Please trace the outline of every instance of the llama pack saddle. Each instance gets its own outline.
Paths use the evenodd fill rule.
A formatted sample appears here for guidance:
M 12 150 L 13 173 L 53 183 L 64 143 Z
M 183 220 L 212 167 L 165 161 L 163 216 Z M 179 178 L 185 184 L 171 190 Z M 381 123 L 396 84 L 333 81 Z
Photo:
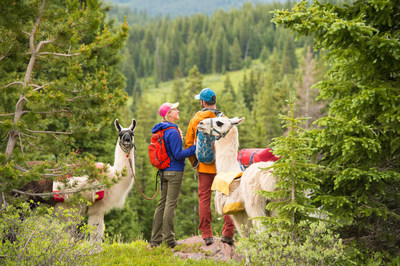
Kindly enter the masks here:
M 217 190 L 227 196 L 240 186 L 240 178 L 247 167 L 254 163 L 260 162 L 275 161 L 279 159 L 279 157 L 274 155 L 271 149 L 267 148 L 268 149 L 243 149 L 239 151 L 237 159 L 241 167 L 242 171 L 238 171 L 218 173 L 215 177 L 211 189 L 213 190 Z M 243 211 L 245 210 L 242 202 L 233 202 L 235 203 L 226 204 L 223 208 L 223 214 L 232 214 Z
M 53 197 L 55 201 L 59 202 L 63 202 L 73 196 L 74 193 L 81 191 L 82 197 L 92 203 L 103 199 L 104 195 L 104 190 L 96 190 L 84 189 L 87 187 L 97 185 L 93 182 L 88 184 L 86 177 L 71 177 L 67 175 L 68 180 L 66 184 L 63 182 L 53 182 L 53 192 L 63 192 L 65 193 L 54 194 Z M 103 169 L 104 167 L 103 163 L 96 163 L 95 166 L 99 169 Z

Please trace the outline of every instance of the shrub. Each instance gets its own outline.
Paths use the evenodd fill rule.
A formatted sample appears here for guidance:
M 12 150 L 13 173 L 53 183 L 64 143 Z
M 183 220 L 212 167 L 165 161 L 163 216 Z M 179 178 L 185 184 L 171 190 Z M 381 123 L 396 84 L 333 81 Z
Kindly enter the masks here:
M 290 232 L 281 228 L 277 228 L 273 230 L 268 230 L 259 234 L 252 233 L 249 238 L 243 238 L 238 245 L 238 250 L 245 258 L 246 264 L 259 265 L 332 265 L 349 265 L 355 263 L 345 254 L 345 247 L 340 239 L 331 232 L 323 221 L 308 224 L 304 222 L 299 223 L 297 232 Z
M 66 223 L 61 220 L 52 208 L 41 207 L 31 210 L 28 203 L 23 203 L 17 207 L 11 206 L 4 207 L 1 213 L 0 226 L 0 236 L 2 240 L 0 244 L 0 249 L 1 263 L 7 265 L 51 265 L 55 264 L 66 265 L 76 265 L 81 264 L 86 261 L 88 257 L 92 252 L 92 248 L 87 241 L 83 241 L 89 232 L 87 226 L 79 227 L 82 220 L 77 213 L 73 210 L 64 211 L 63 215 L 74 218 Z

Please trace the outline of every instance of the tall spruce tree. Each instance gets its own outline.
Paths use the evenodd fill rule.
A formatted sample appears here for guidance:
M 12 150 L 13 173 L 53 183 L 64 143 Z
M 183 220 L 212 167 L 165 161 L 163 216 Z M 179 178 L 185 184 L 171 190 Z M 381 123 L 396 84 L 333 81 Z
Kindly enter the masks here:
M 319 82 L 317 87 L 320 91 L 320 99 L 329 100 L 329 115 L 317 121 L 322 128 L 311 132 L 315 141 L 314 145 L 322 156 L 318 163 L 327 169 L 317 177 L 323 181 L 317 199 L 343 226 L 339 231 L 342 237 L 356 244 L 365 250 L 363 259 L 369 258 L 372 251 L 381 252 L 387 259 L 392 255 L 398 254 L 400 243 L 399 211 L 400 199 L 400 167 L 398 155 L 400 151 L 399 93 L 400 79 L 400 47 L 399 42 L 400 6 L 398 1 L 356 0 L 347 5 L 340 6 L 327 3 L 314 2 L 310 7 L 307 2 L 298 3 L 291 11 L 280 10 L 275 12 L 274 22 L 292 30 L 301 35 L 313 35 L 316 49 L 326 49 L 332 66 L 325 81 Z

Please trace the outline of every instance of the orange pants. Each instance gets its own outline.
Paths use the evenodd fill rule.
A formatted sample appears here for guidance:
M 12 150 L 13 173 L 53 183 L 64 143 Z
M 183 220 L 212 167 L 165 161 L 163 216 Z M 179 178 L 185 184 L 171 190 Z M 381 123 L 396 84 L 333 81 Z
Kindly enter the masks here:
M 200 220 L 199 225 L 199 229 L 202 233 L 202 238 L 204 239 L 208 237 L 212 237 L 213 236 L 211 224 L 212 219 L 211 206 L 210 208 L 211 201 L 211 197 L 212 193 L 211 188 L 215 175 L 215 174 L 202 173 L 198 173 L 198 182 L 199 182 L 198 186 L 199 206 L 199 216 Z M 235 227 L 232 221 L 228 215 L 223 216 L 225 222 L 223 228 L 222 235 L 228 237 L 233 237 Z

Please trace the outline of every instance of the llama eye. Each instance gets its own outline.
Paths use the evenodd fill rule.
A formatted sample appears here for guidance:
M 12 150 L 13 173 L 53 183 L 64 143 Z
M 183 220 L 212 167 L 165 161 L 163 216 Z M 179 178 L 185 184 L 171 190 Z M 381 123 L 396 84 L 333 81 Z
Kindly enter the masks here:
M 219 121 L 216 122 L 217 126 L 222 127 L 224 123 Z

